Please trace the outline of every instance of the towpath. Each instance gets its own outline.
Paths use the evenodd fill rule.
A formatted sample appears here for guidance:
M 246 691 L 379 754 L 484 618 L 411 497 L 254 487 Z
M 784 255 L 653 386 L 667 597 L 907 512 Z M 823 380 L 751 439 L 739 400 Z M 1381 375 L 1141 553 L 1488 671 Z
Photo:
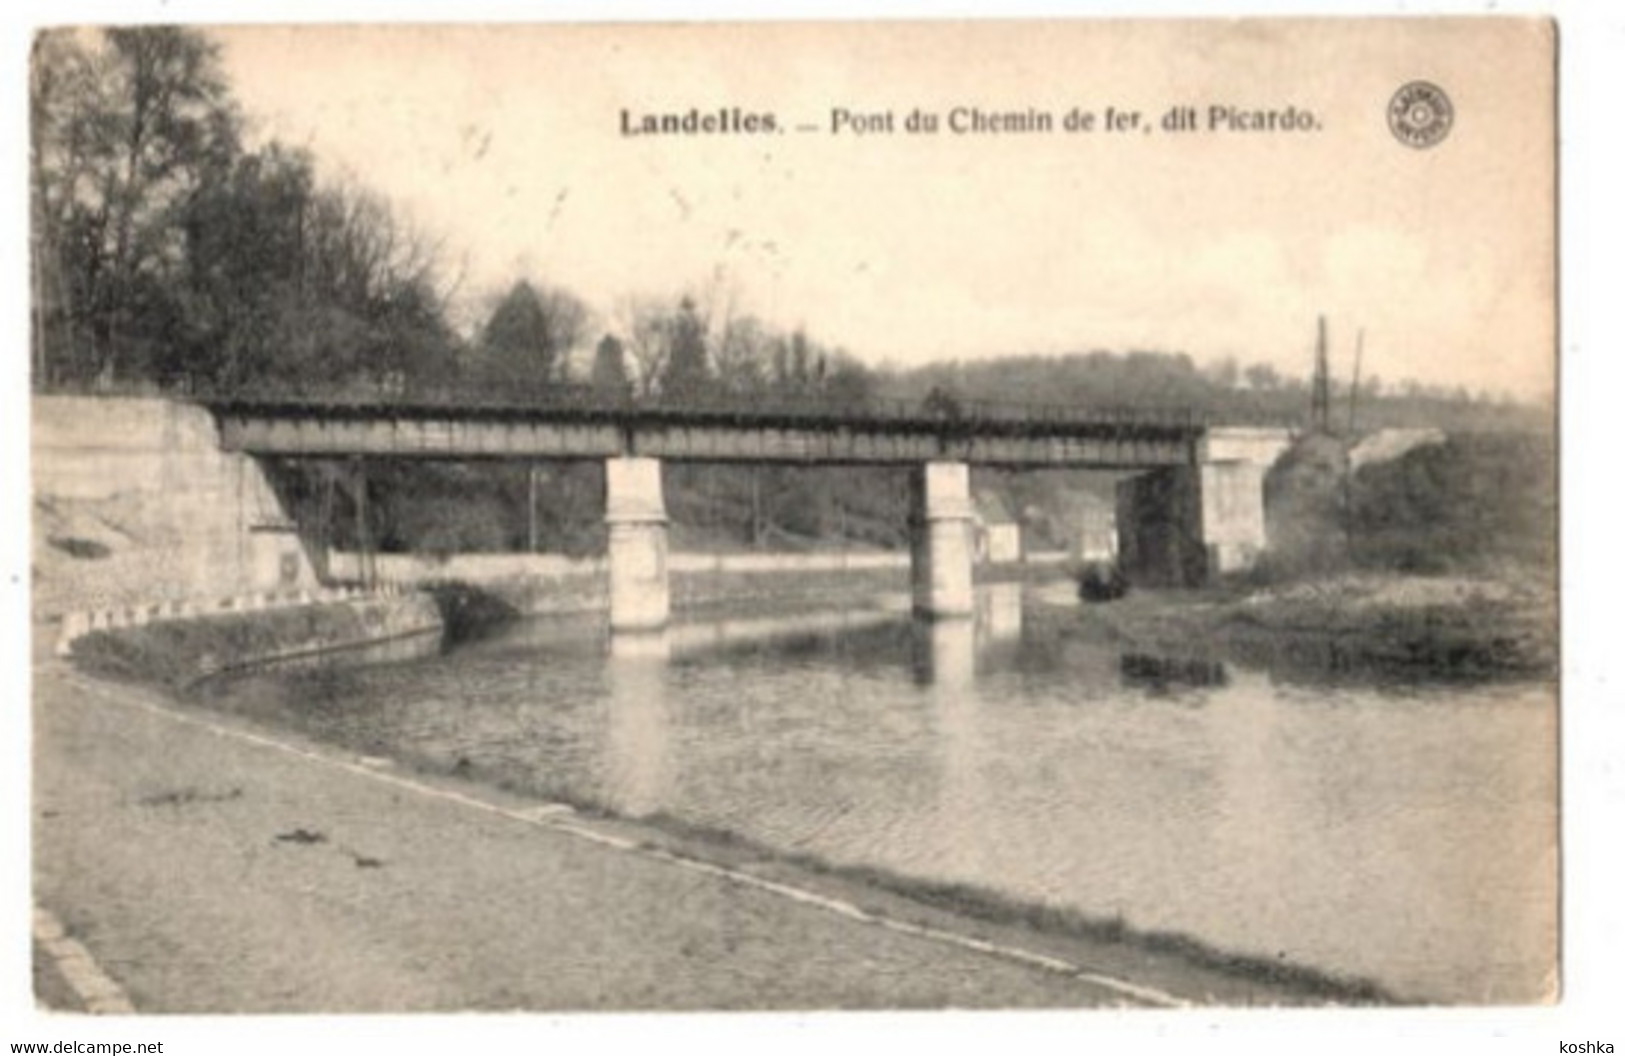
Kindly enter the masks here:
M 1292 1001 L 1293 994 L 1123 948 L 986 925 L 813 875 L 701 859 L 627 823 L 586 819 L 487 789 L 425 778 L 168 700 L 144 689 L 93 681 L 50 659 L 35 668 L 34 868 L 39 944 L 36 975 L 41 1001 L 73 1007 L 126 1000 L 137 1012 L 996 1007 Z

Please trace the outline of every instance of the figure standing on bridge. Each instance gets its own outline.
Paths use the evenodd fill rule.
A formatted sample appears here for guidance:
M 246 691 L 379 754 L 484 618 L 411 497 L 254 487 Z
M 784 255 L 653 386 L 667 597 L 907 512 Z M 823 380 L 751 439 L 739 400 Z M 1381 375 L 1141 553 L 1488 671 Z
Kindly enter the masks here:
M 960 400 L 941 385 L 933 387 L 922 402 L 922 409 L 930 416 L 940 418 L 949 422 L 957 422 L 963 419 L 963 410 Z

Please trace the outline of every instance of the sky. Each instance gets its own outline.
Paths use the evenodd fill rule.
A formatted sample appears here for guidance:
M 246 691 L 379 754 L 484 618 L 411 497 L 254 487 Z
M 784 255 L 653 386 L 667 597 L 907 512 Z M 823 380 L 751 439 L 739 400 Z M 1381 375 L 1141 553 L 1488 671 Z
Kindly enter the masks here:
M 441 248 L 468 321 L 517 278 L 567 287 L 594 306 L 601 327 L 616 329 L 629 297 L 691 295 L 731 315 L 751 314 L 847 349 L 872 365 L 1100 349 L 1185 351 L 1200 365 L 1231 358 L 1303 376 L 1311 368 L 1317 315 L 1327 316 L 1334 374 L 1347 377 L 1360 342 L 1363 374 L 1537 398 L 1552 394 L 1555 361 L 1553 39 L 1546 23 L 1530 21 L 986 23 L 706 26 L 335 26 L 216 28 L 227 70 L 257 141 L 274 138 L 310 149 L 325 176 L 350 178 L 385 195 Z M 1426 150 L 1400 144 L 1384 116 L 1399 86 L 1417 79 L 1440 85 L 1455 110 L 1449 134 Z M 624 135 L 623 120 L 733 108 L 776 117 L 777 134 Z M 1319 127 L 1309 132 L 1206 131 L 1210 106 L 1309 111 Z M 954 107 L 1051 114 L 1051 134 L 954 134 L 945 124 Z M 891 134 L 834 128 L 836 110 L 892 118 Z M 1165 113 L 1195 105 L 1202 132 L 1164 132 Z M 1101 131 L 1105 108 L 1140 113 L 1141 130 Z M 937 134 L 908 134 L 904 121 L 916 108 L 940 116 Z M 1072 110 L 1095 113 L 1095 131 L 1067 133 L 1063 117 Z

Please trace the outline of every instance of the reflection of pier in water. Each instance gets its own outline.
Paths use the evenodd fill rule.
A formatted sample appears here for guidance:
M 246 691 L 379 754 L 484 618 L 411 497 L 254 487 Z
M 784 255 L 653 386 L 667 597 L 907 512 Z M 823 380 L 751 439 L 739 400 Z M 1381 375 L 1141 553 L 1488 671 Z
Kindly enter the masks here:
M 671 796 L 676 764 L 672 757 L 672 716 L 666 690 L 666 664 L 672 653 L 668 633 L 615 635 L 612 639 L 612 661 L 606 671 L 608 690 L 604 715 L 604 782 L 607 805 L 630 817 L 646 816 L 664 807 Z
M 870 608 L 800 613 L 791 616 L 739 617 L 687 622 L 658 631 L 610 634 L 601 730 L 604 758 L 600 774 L 607 805 L 628 816 L 646 816 L 667 806 L 675 794 L 679 768 L 673 738 L 680 721 L 672 712 L 668 681 L 673 663 L 702 656 L 709 658 L 805 638 L 828 640 L 888 628 L 907 633 L 915 683 L 930 689 L 943 747 L 943 779 L 954 789 L 945 799 L 956 810 L 974 803 L 981 782 L 975 681 L 979 655 L 1020 640 L 1022 624 L 1022 587 L 1018 584 L 996 584 L 979 592 L 975 617 L 929 620 L 909 617 L 906 597 L 881 599 Z M 966 843 L 965 852 L 977 857 L 983 852 Z

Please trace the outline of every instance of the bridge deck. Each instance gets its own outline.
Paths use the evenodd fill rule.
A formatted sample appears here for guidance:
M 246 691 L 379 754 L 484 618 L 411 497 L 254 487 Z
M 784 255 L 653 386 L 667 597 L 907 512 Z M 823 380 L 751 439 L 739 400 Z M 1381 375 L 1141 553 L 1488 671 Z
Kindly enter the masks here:
M 1138 468 L 1189 463 L 1206 425 L 1188 411 L 949 403 L 928 409 L 919 403 L 874 400 L 846 408 L 825 402 L 673 404 L 625 401 L 546 400 L 457 402 L 411 399 L 239 395 L 198 399 L 216 415 L 224 448 L 262 455 L 439 458 L 598 458 L 637 455 L 674 460 L 875 464 L 951 459 L 991 465 Z

